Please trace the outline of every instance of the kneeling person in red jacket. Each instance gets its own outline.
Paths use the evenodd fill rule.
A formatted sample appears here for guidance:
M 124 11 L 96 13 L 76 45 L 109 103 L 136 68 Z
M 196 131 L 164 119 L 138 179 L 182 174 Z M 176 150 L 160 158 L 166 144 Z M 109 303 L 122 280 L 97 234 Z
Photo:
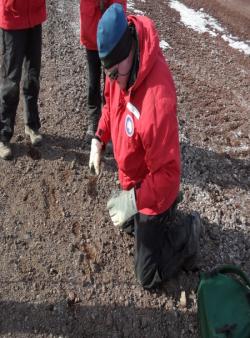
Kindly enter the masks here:
M 41 63 L 42 28 L 40 24 L 46 20 L 46 7 L 45 0 L 7 0 L 0 2 L 0 40 L 2 47 L 2 75 L 2 82 L 0 90 L 0 158 L 7 159 L 11 157 L 11 149 L 9 143 L 14 131 L 14 127 L 17 108 L 19 101 L 19 90 L 23 63 L 24 65 L 24 76 L 23 89 L 25 108 L 24 114 L 25 122 L 25 132 L 30 138 L 33 145 L 39 144 L 43 138 L 38 131 L 40 127 L 40 122 L 38 108 L 38 98 L 40 85 L 39 83 Z
M 199 244 L 200 228 L 200 220 L 197 214 L 188 215 L 182 222 L 171 221 L 179 192 L 180 178 L 180 156 L 176 110 L 176 95 L 174 83 L 167 64 L 160 49 L 158 36 L 153 23 L 150 19 L 144 16 L 125 16 L 122 6 L 115 4 L 106 10 L 98 24 L 97 41 L 99 56 L 106 72 L 105 97 L 106 103 L 103 108 L 96 135 L 92 140 L 89 167 L 98 175 L 100 171 L 100 163 L 102 148 L 112 138 L 114 154 L 118 167 L 119 178 L 122 189 L 108 201 L 107 207 L 114 225 L 119 226 L 125 231 L 135 234 L 135 267 L 136 277 L 144 288 L 152 288 L 171 277 L 182 268 L 187 268 L 197 253 Z

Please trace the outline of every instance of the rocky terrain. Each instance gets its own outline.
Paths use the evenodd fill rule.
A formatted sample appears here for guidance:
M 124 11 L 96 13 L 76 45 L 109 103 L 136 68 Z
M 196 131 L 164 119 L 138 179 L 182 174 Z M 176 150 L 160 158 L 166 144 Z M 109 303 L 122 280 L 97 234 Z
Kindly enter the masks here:
M 82 147 L 87 125 L 86 115 L 87 71 L 85 51 L 79 42 L 79 0 L 47 0 L 48 19 L 43 28 L 43 49 L 40 106 L 44 144 L 39 148 L 33 148 L 24 136 L 24 125 L 22 117 L 22 101 L 20 102 L 13 144 L 14 160 L 0 162 L 0 337 L 48 337 L 163 338 L 198 338 L 197 306 L 196 291 L 200 273 L 182 273 L 159 289 L 150 292 L 142 289 L 134 278 L 133 261 L 133 239 L 113 227 L 105 207 L 111 191 L 117 186 L 117 172 L 113 157 L 109 153 L 104 158 L 101 177 L 95 182 L 89 174 L 88 165 L 89 148 Z M 239 50 L 233 48 L 218 35 L 214 36 L 206 32 L 200 33 L 183 24 L 179 13 L 166 1 L 129 1 L 129 12 L 144 13 L 154 20 L 160 36 L 170 47 L 163 50 L 175 80 L 178 97 L 178 113 L 182 154 L 182 189 L 184 197 L 180 207 L 185 213 L 195 210 L 200 213 L 205 230 L 201 243 L 201 255 L 200 270 L 204 271 L 223 263 L 239 264 L 250 276 L 250 229 L 249 224 L 250 150 L 250 56 Z M 217 20 L 229 33 L 250 44 L 250 6 L 247 0 L 232 1 L 214 0 L 182 0 L 183 4 L 195 10 L 201 9 Z

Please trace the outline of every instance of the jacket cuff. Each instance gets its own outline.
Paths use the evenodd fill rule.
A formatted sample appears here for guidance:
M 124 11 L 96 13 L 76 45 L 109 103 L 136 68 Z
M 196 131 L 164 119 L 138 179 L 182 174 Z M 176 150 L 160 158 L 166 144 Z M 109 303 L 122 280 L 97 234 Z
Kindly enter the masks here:
M 103 144 L 103 142 L 99 137 L 95 135 L 93 138 L 98 140 L 99 142 Z

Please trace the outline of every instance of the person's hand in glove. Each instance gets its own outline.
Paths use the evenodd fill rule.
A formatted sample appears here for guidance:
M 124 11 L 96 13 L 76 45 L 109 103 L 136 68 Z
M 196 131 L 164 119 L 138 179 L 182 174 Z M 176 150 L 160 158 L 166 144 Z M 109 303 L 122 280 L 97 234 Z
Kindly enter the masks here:
M 107 204 L 107 208 L 109 212 L 112 221 L 115 226 L 120 226 L 124 223 L 132 216 L 138 212 L 136 204 L 135 193 L 134 188 L 131 188 L 133 189 L 127 191 L 123 190 L 118 192 L 110 198 Z
M 97 138 L 93 138 L 91 144 L 91 148 L 89 162 L 89 166 L 91 174 L 96 175 L 98 176 L 100 173 L 100 168 L 101 154 L 103 146 L 102 142 L 100 142 Z

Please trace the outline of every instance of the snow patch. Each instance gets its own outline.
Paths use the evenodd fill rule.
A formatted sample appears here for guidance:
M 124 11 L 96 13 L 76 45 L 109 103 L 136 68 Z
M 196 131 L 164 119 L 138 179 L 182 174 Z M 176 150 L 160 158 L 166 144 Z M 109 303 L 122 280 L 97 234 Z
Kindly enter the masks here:
M 248 55 L 250 55 L 250 45 L 249 45 L 244 42 L 240 41 L 239 42 L 237 38 L 230 35 L 228 36 L 224 34 L 223 36 L 222 34 L 222 39 L 227 42 L 228 42 L 231 47 L 239 50 L 243 52 Z
M 225 29 L 218 23 L 218 21 L 211 16 L 205 13 L 202 7 L 198 12 L 193 9 L 189 8 L 183 4 L 176 0 L 170 0 L 169 6 L 179 12 L 181 17 L 181 21 L 187 26 L 200 33 L 208 32 L 212 36 L 217 36 L 218 34 L 222 34 L 221 36 L 224 41 L 228 42 L 231 47 L 238 50 L 243 51 L 246 55 L 250 55 L 250 46 L 247 42 L 239 41 L 239 39 L 227 33 Z

